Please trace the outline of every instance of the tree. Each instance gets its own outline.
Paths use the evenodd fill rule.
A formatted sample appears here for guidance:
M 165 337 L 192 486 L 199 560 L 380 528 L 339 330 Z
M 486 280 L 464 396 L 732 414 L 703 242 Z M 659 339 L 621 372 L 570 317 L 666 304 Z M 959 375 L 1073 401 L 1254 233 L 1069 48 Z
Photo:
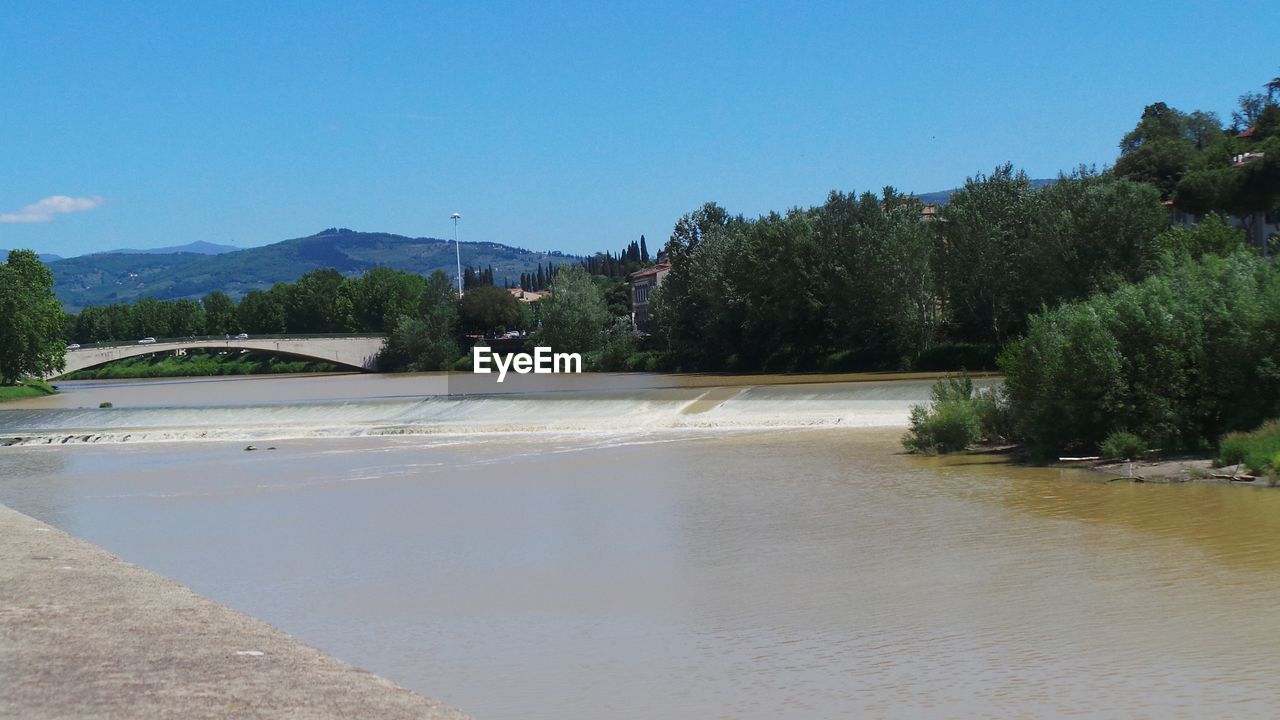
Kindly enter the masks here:
M 1201 221 L 1190 227 L 1171 227 L 1156 238 L 1155 244 L 1157 254 L 1161 256 L 1169 254 L 1183 255 L 1197 260 L 1206 255 L 1230 256 L 1245 245 L 1244 233 L 1230 226 L 1215 214 L 1209 214 Z
M 208 335 L 226 335 L 238 329 L 236 314 L 236 302 L 224 293 L 219 291 L 214 291 L 205 296 L 202 300 L 205 316 L 205 328 L 204 333 Z
M 278 285 L 268 291 L 252 290 L 243 297 L 237 309 L 237 317 L 239 328 L 245 332 L 257 334 L 278 334 L 286 332 L 286 317 L 283 299 L 284 289 Z
M 895 367 L 910 364 L 932 341 L 940 318 L 936 268 L 937 240 L 935 229 L 921 219 L 921 203 L 886 187 L 879 198 L 869 192 L 858 196 L 833 191 L 815 214 L 824 268 L 820 282 L 826 285 L 820 300 L 826 320 L 821 331 L 833 349 L 854 350 L 865 364 Z
M 416 312 L 420 297 L 426 286 L 426 280 L 421 276 L 385 267 L 376 267 L 351 283 L 354 297 L 354 315 L 359 329 L 365 331 L 388 332 L 401 315 L 412 315 Z
M 1161 139 L 1146 143 L 1122 155 L 1117 161 L 1114 168 L 1117 175 L 1131 180 L 1150 183 L 1159 189 L 1164 198 L 1172 197 L 1175 192 L 1177 184 L 1187 171 L 1194 158 L 1195 148 L 1189 141 L 1181 138 Z
M 1030 238 L 1031 225 L 1040 211 L 1039 200 L 1024 172 L 1015 172 L 1010 164 L 999 167 L 990 175 L 968 179 L 962 189 L 953 194 L 943 211 L 945 236 L 940 259 L 941 281 L 950 305 L 951 318 L 962 336 L 997 345 L 1021 331 L 1028 313 L 1038 306 L 1038 290 L 1030 284 L 1029 268 L 1035 251 Z
M 1249 92 L 1238 97 L 1238 109 L 1232 113 L 1233 126 L 1236 131 L 1242 131 L 1252 127 L 1263 110 L 1268 104 L 1268 97 L 1259 93 Z
M 1112 290 L 1123 282 L 1137 281 L 1153 270 L 1158 254 L 1155 239 L 1168 228 L 1168 211 L 1162 204 L 1160 194 L 1151 185 L 1081 170 L 1039 191 L 1040 209 L 1031 226 L 1031 246 L 1038 272 L 1023 285 L 1039 290 L 1039 296 L 1028 310 L 1033 311 L 1042 303 L 1052 306 L 1064 301 L 1086 297 L 1095 292 Z
M 519 308 L 519 301 L 507 290 L 489 285 L 475 287 L 465 293 L 457 305 L 462 328 L 465 333 L 492 336 L 519 326 L 522 317 Z
M 558 272 L 551 286 L 551 296 L 539 302 L 542 326 L 534 338 L 536 345 L 549 347 L 558 352 L 589 352 L 600 347 L 604 340 L 603 331 L 610 320 L 602 294 L 590 277 L 579 267 L 570 267 Z
M 340 298 L 349 296 L 349 292 L 341 292 L 345 279 L 336 269 L 315 269 L 304 274 L 296 282 L 282 284 L 287 333 L 314 333 L 343 332 L 353 328 L 354 323 L 349 315 L 350 303 L 339 303 Z
M 5 264 L 0 264 L 0 381 L 8 385 L 27 375 L 42 376 L 59 371 L 64 367 L 65 345 L 62 335 L 64 318 L 61 305 L 53 292 L 53 275 L 46 265 L 40 262 L 36 253 L 29 250 L 11 250 Z
M 1186 115 L 1186 122 L 1187 136 L 1197 150 L 1202 150 L 1206 148 L 1224 135 L 1223 125 L 1218 115 L 1212 112 L 1194 111 Z
M 456 291 L 450 277 L 436 269 L 426 281 L 416 313 L 401 315 L 390 330 L 385 348 L 379 358 L 380 367 L 387 370 L 433 371 L 446 369 L 459 355 L 457 336 L 458 317 Z
M 1200 214 L 1215 212 L 1224 212 L 1238 192 L 1239 174 L 1234 168 L 1226 167 L 1202 169 L 1187 173 L 1178 183 L 1173 198 L 1177 207 L 1186 212 Z
M 1197 147 L 1202 147 L 1212 141 L 1215 135 L 1214 129 L 1220 125 L 1216 117 L 1210 113 L 1197 112 L 1189 116 L 1159 101 L 1146 107 L 1136 127 L 1121 139 L 1121 155 L 1115 166 L 1116 174 L 1132 180 L 1148 182 L 1158 187 L 1165 198 L 1172 197 L 1177 184 L 1190 165 Z
M 1123 137 L 1120 144 L 1122 155 L 1136 150 L 1145 145 L 1162 140 L 1170 140 L 1187 139 L 1187 120 L 1184 114 L 1162 102 L 1158 102 L 1145 107 L 1137 126 Z
M 1270 104 L 1261 111 L 1253 127 L 1254 131 L 1250 139 L 1256 142 L 1264 141 L 1268 139 L 1280 137 L 1280 105 Z

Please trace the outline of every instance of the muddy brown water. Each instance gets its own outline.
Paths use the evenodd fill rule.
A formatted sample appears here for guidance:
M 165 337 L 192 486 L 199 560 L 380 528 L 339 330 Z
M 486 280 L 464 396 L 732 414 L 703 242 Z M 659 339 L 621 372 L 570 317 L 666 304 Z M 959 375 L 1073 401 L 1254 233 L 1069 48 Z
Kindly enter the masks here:
M 1114 484 L 1087 472 L 1011 467 L 992 457 L 932 459 L 903 455 L 897 444 L 906 407 L 928 395 L 926 380 L 760 386 L 748 379 L 710 384 L 667 382 L 602 394 L 577 389 L 556 399 L 489 398 L 477 405 L 423 400 L 403 378 L 332 377 L 131 384 L 138 403 L 94 418 L 84 412 L 120 384 L 79 386 L 41 406 L 0 410 L 0 437 L 94 431 L 102 441 L 0 448 L 0 501 L 282 628 L 307 643 L 483 718 L 1086 716 L 1090 717 L 1273 717 L 1280 700 L 1280 491 L 1239 487 Z

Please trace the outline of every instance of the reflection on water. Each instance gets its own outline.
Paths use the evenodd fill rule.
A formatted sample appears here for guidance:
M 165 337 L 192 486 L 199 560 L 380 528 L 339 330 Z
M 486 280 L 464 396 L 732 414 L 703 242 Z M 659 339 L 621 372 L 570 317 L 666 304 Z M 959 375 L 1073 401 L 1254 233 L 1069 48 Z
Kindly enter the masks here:
M 898 454 L 896 430 L 828 428 L 752 431 L 687 428 L 679 431 L 375 437 L 287 440 L 272 451 L 243 452 L 243 443 L 194 443 L 6 449 L 0 452 L 0 501 L 49 521 L 281 628 L 342 658 L 486 718 L 1059 716 L 1270 717 L 1280 700 L 1272 665 L 1280 657 L 1279 492 L 1218 486 L 1163 486 L 1110 483 L 1083 472 L 1008 467 L 985 459 L 926 459 Z

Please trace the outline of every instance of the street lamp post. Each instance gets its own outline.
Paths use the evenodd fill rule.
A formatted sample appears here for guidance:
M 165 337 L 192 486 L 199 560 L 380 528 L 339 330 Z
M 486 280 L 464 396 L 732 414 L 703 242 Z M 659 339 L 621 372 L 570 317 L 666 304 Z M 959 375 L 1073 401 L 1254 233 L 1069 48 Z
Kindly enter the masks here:
M 454 224 L 455 248 L 457 264 L 457 273 L 458 295 L 461 299 L 463 292 L 463 279 L 460 261 L 460 244 L 458 238 L 458 222 L 462 216 L 456 212 L 451 214 L 451 218 Z

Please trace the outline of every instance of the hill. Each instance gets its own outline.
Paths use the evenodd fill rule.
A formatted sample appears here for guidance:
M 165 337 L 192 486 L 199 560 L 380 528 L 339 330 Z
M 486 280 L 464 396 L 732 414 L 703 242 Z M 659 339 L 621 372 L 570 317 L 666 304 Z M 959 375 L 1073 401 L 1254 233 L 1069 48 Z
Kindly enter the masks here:
M 63 259 L 62 256 L 49 253 L 37 253 L 38 257 L 40 261 L 47 264 L 57 260 Z M 4 261 L 10 251 L 9 249 L 0 249 L 0 262 Z
M 346 275 L 357 275 L 374 267 L 385 266 L 424 275 L 440 268 L 453 277 L 455 265 L 453 241 L 434 238 L 412 238 L 386 233 L 368 233 L 332 228 L 314 235 L 216 255 L 203 255 L 190 252 L 133 254 L 101 253 L 63 259 L 48 263 L 55 276 L 55 291 L 69 313 L 87 306 L 132 302 L 147 296 L 159 299 L 199 298 L 217 289 L 237 298 L 254 289 L 265 289 L 277 282 L 294 280 L 311 269 L 334 268 Z M 482 267 L 493 265 L 495 281 L 518 280 L 522 272 L 536 271 L 539 264 L 577 262 L 580 258 L 555 252 L 534 252 L 495 243 L 465 241 L 460 245 L 463 266 Z
M 121 249 L 106 251 L 107 253 L 122 254 L 154 254 L 191 253 L 205 255 L 216 255 L 235 252 L 241 249 L 234 246 L 198 241 L 183 245 L 148 249 Z

